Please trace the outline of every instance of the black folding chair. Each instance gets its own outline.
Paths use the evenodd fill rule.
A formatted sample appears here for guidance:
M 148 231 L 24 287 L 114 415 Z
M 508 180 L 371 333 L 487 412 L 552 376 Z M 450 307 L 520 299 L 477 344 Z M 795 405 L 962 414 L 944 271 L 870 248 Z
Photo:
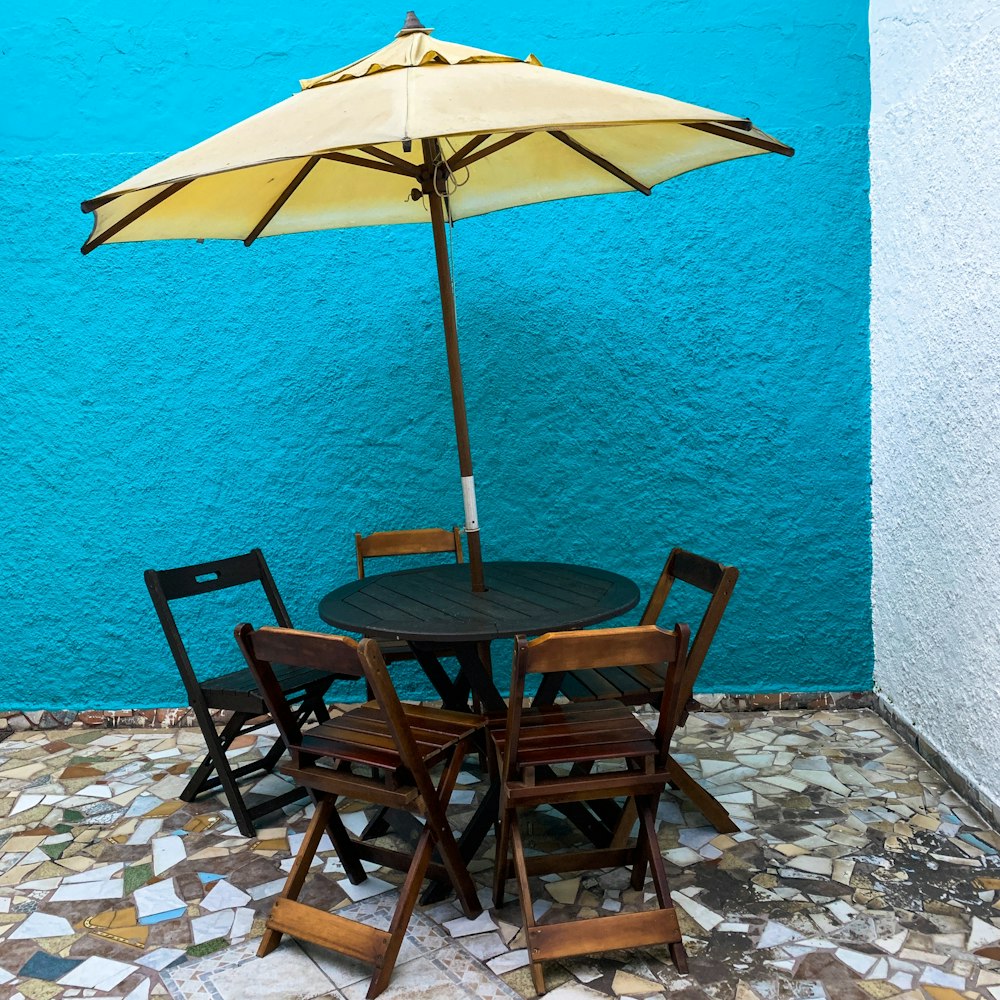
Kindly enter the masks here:
M 223 789 L 242 835 L 254 837 L 254 820 L 308 795 L 305 789 L 296 788 L 247 807 L 237 780 L 273 770 L 284 748 L 279 739 L 261 759 L 233 768 L 226 754 L 236 737 L 271 725 L 271 719 L 252 673 L 246 668 L 206 677 L 196 675 L 170 606 L 173 601 L 249 584 L 260 584 L 279 627 L 291 628 L 290 618 L 259 548 L 248 553 L 211 562 L 165 570 L 146 570 L 145 582 L 209 751 L 179 796 L 190 803 L 201 793 Z M 334 679 L 328 672 L 286 667 L 276 669 L 279 684 L 294 705 L 300 722 L 314 716 L 320 722 L 330 719 L 323 698 Z M 219 733 L 210 712 L 214 709 L 231 711 L 232 716 Z

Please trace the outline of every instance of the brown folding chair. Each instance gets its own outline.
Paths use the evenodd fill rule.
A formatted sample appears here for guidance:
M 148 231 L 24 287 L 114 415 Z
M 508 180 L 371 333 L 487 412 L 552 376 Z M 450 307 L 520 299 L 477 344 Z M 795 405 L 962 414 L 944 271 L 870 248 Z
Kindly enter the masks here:
M 530 642 L 519 636 L 516 642 L 508 717 L 505 730 L 491 729 L 501 775 L 501 825 L 496 857 L 494 903 L 500 907 L 511 868 L 518 882 L 533 982 L 539 994 L 545 991 L 542 961 L 609 950 L 667 944 L 678 971 L 686 972 L 686 958 L 654 827 L 657 802 L 671 776 L 668 768 L 670 740 L 680 713 L 679 695 L 689 637 L 688 627 L 678 624 L 672 632 L 649 626 L 545 634 Z M 641 889 L 649 865 L 659 907 L 651 910 L 538 926 L 534 921 L 528 876 L 632 865 L 631 888 Z M 547 805 L 621 799 L 634 803 L 640 820 L 636 845 L 526 856 L 518 810 Z M 665 664 L 666 682 L 655 733 L 651 734 L 626 705 L 612 700 L 523 708 L 526 674 L 549 675 L 584 669 L 605 671 L 647 661 Z M 618 814 L 624 819 L 628 811 L 624 806 Z
M 454 525 L 450 530 L 435 528 L 382 531 L 364 535 L 356 533 L 355 538 L 358 579 L 364 579 L 366 574 L 366 561 L 371 559 L 417 555 L 452 554 L 457 563 L 464 563 L 464 558 L 460 528 Z M 445 699 L 451 692 L 452 682 L 434 661 L 436 657 L 453 655 L 453 651 L 443 648 L 435 651 L 433 657 L 419 654 L 405 641 L 378 640 L 386 665 L 409 660 L 419 660 L 438 692 Z M 492 674 L 490 643 L 477 643 L 476 651 L 487 671 Z M 461 698 L 467 697 L 467 691 Z
M 684 726 L 691 705 L 694 686 L 738 578 L 738 569 L 675 547 L 670 553 L 641 618 L 639 625 L 654 625 L 659 618 L 674 582 L 678 580 L 709 594 L 710 599 L 693 640 L 679 684 L 682 709 L 677 725 Z M 559 693 L 575 703 L 611 699 L 633 706 L 651 705 L 658 708 L 666 677 L 666 669 L 662 663 L 631 664 L 616 670 L 580 670 L 546 676 L 541 682 L 534 704 L 541 706 L 553 703 Z M 739 830 L 723 806 L 703 788 L 671 757 L 669 762 L 673 784 L 685 793 L 719 832 L 731 833 Z
M 254 820 L 306 796 L 303 790 L 295 788 L 248 808 L 240 790 L 237 779 L 273 770 L 284 748 L 278 740 L 261 759 L 233 768 L 225 753 L 237 737 L 272 724 L 251 672 L 245 668 L 201 678 L 196 674 L 171 609 L 172 602 L 217 591 L 256 584 L 260 586 L 278 625 L 291 628 L 291 620 L 259 548 L 245 554 L 210 562 L 165 570 L 146 570 L 144 579 L 206 744 L 208 752 L 179 797 L 191 803 L 199 793 L 223 789 L 242 835 L 254 837 Z M 319 722 L 329 718 L 323 698 L 333 679 L 328 674 L 305 670 L 283 669 L 278 678 L 284 692 L 293 699 L 301 721 L 313 715 Z M 219 734 L 211 714 L 211 710 L 228 710 L 233 713 Z
M 256 630 L 246 624 L 237 627 L 236 637 L 292 758 L 283 771 L 312 795 L 317 806 L 284 887 L 269 916 L 258 955 L 271 953 L 285 932 L 375 966 L 367 995 L 374 998 L 386 988 L 425 874 L 451 883 L 467 916 L 473 918 L 481 912 L 481 904 L 445 814 L 462 762 L 485 723 L 477 715 L 400 704 L 376 642 L 367 638 L 359 645 L 345 637 L 275 628 Z M 350 880 L 356 884 L 365 880 L 361 859 L 406 872 L 389 929 L 385 931 L 296 901 L 324 830 L 328 830 Z M 376 700 L 353 708 L 304 732 L 279 683 L 277 663 L 365 678 Z M 341 796 L 412 813 L 424 821 L 413 855 L 351 837 L 336 810 L 336 800 Z M 436 785 L 429 772 L 440 765 L 443 771 Z M 441 861 L 431 860 L 436 851 Z

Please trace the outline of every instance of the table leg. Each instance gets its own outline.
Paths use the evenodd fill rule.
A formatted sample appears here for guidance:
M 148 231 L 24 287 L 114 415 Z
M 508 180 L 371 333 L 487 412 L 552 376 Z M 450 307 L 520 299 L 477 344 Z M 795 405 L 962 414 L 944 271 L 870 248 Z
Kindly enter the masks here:
M 454 711 L 468 711 L 468 684 L 462 682 L 462 673 L 453 681 L 442 665 L 432 644 L 411 642 L 410 645 L 419 664 L 441 698 L 443 708 Z
M 493 678 L 480 656 L 478 643 L 459 644 L 455 648 L 455 654 L 461 666 L 460 678 L 464 677 L 478 697 L 485 713 L 506 715 L 507 707 L 506 703 L 496 686 Z

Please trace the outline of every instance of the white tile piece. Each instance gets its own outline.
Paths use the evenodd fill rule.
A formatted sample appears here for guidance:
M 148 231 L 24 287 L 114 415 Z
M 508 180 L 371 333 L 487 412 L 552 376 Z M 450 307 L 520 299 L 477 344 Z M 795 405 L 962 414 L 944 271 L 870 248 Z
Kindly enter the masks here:
M 92 784 L 77 792 L 76 796 L 83 798 L 110 799 L 114 793 L 108 784 Z
M 149 844 L 153 837 L 158 834 L 162 826 L 163 822 L 163 818 L 153 818 L 151 819 L 144 819 L 139 822 L 131 835 L 127 839 L 126 844 L 132 846 Z
M 282 860 L 279 864 L 280 870 L 287 873 L 290 872 L 295 862 L 295 857 L 290 857 Z M 310 870 L 323 867 L 324 863 L 323 859 L 319 857 L 314 857 L 310 864 Z M 333 867 L 330 871 L 335 871 L 339 868 Z
M 6 984 L 15 978 L 14 974 L 10 972 L 2 967 L 0 967 L 0 985 Z
M 342 813 L 341 818 L 345 827 L 352 833 L 359 837 L 362 834 L 368 823 L 368 819 L 366 815 L 363 811 L 356 811 Z
M 42 795 L 24 793 L 19 796 L 12 809 L 9 815 L 13 816 L 21 812 L 26 811 L 41 803 L 43 798 Z
M 832 874 L 833 863 L 831 858 L 813 855 L 803 855 L 791 859 L 787 863 L 787 867 L 830 878 Z
M 964 977 L 947 972 L 932 966 L 924 969 L 919 978 L 920 983 L 954 989 L 962 992 L 966 987 L 966 981 Z
M 183 837 L 172 835 L 161 836 L 152 841 L 153 871 L 155 875 L 161 875 L 179 862 L 186 859 L 186 848 Z
M 484 910 L 476 919 L 471 920 L 463 916 L 446 922 L 444 926 L 453 937 L 460 937 L 497 930 L 497 926 L 488 910 Z
M 51 937 L 70 935 L 74 933 L 70 922 L 63 917 L 42 913 L 36 909 L 9 934 L 9 940 L 36 939 Z
M 973 952 L 980 948 L 993 944 L 1000 940 L 1000 928 L 977 917 L 973 917 L 971 929 L 966 947 L 966 951 Z
M 392 884 L 374 876 L 370 876 L 360 885 L 355 886 L 347 878 L 337 881 L 339 885 L 352 901 L 357 902 L 397 888 Z
M 888 977 L 886 981 L 897 987 L 898 989 L 906 991 L 912 989 L 914 984 L 914 978 L 912 974 L 901 972 L 897 972 Z
M 697 851 L 718 836 L 718 832 L 713 828 L 709 827 L 697 827 L 693 828 L 684 828 L 679 831 L 678 838 L 681 845 Z
M 706 931 L 712 931 L 725 918 L 688 896 L 680 893 L 672 893 L 673 902 L 681 908 L 697 923 Z
M 19 888 L 25 890 L 51 890 L 59 887 L 62 881 L 60 877 L 56 876 L 51 878 L 27 881 L 20 883 Z
M 122 1000 L 148 1000 L 151 984 L 150 979 L 144 979 L 131 991 Z
M 752 926 L 749 923 L 737 921 L 723 921 L 715 928 L 721 933 L 735 933 L 748 934 Z
M 807 781 L 811 784 L 819 786 L 842 796 L 849 797 L 852 790 L 827 771 L 802 769 L 796 769 L 795 773 L 797 777 Z
M 169 879 L 162 882 L 155 883 L 141 887 L 132 894 L 137 910 L 137 915 L 140 920 L 144 918 L 186 907 L 184 900 L 180 899 L 177 895 L 173 879 Z
M 889 972 L 889 965 L 887 959 L 879 958 L 869 971 L 865 978 L 874 980 L 887 979 Z
M 803 937 L 802 933 L 776 921 L 768 921 L 756 946 L 757 949 L 771 948 Z
M 837 948 L 834 952 L 834 956 L 840 961 L 856 972 L 862 977 L 866 975 L 879 960 L 874 956 L 856 951 L 846 948 Z
M 305 836 L 303 833 L 288 834 L 289 849 L 292 855 L 297 855 Z M 329 852 L 334 850 L 334 846 L 330 838 L 328 833 L 324 833 L 321 838 L 317 849 L 317 853 Z
M 191 926 L 194 944 L 198 944 L 228 935 L 234 922 L 235 910 L 230 909 L 211 913 L 205 916 L 193 918 L 191 922 Z
M 118 879 L 95 882 L 87 882 L 76 884 L 64 884 L 57 889 L 50 899 L 54 902 L 93 900 L 123 899 L 124 880 Z
M 844 900 L 840 899 L 827 904 L 826 908 L 842 923 L 847 923 L 857 915 L 858 911 Z
M 256 914 L 252 908 L 246 907 L 240 907 L 236 909 L 232 926 L 230 930 L 230 939 L 234 941 L 249 934 Z
M 250 888 L 248 891 L 251 899 L 255 901 L 269 897 L 280 892 L 285 883 L 285 879 L 279 878 Z
M 134 961 L 138 964 L 156 971 L 161 971 L 186 954 L 184 950 L 163 947 L 155 950 L 139 957 Z
M 124 868 L 124 863 L 111 863 L 90 868 L 73 875 L 63 878 L 63 884 L 73 884 L 108 880 L 122 872 Z
M 503 974 L 527 966 L 529 961 L 527 949 L 517 949 L 505 953 L 490 960 L 486 963 L 493 973 L 499 976 Z
M 205 910 L 214 912 L 223 909 L 241 907 L 251 900 L 251 895 L 234 886 L 224 878 L 214 882 L 211 889 L 201 901 L 199 905 Z
M 114 988 L 132 973 L 138 971 L 135 965 L 121 962 L 97 956 L 91 956 L 57 981 L 59 985 L 79 987 L 85 989 L 94 989 L 106 992 Z
M 698 863 L 704 860 L 698 852 L 688 847 L 680 847 L 672 849 L 663 852 L 663 857 L 672 864 L 678 867 L 686 867 L 690 865 Z

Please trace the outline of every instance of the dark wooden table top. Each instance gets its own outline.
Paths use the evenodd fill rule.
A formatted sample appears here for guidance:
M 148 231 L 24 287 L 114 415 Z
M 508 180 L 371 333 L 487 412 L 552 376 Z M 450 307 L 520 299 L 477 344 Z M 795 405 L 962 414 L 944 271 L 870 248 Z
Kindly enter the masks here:
M 589 567 L 545 562 L 486 562 L 486 592 L 472 593 L 468 564 L 441 564 L 367 577 L 344 585 L 322 598 L 319 609 L 320 617 L 331 626 L 377 638 L 434 643 L 471 643 L 523 634 L 536 635 L 555 630 L 574 629 L 616 617 L 637 605 L 639 590 L 631 580 L 614 573 Z

